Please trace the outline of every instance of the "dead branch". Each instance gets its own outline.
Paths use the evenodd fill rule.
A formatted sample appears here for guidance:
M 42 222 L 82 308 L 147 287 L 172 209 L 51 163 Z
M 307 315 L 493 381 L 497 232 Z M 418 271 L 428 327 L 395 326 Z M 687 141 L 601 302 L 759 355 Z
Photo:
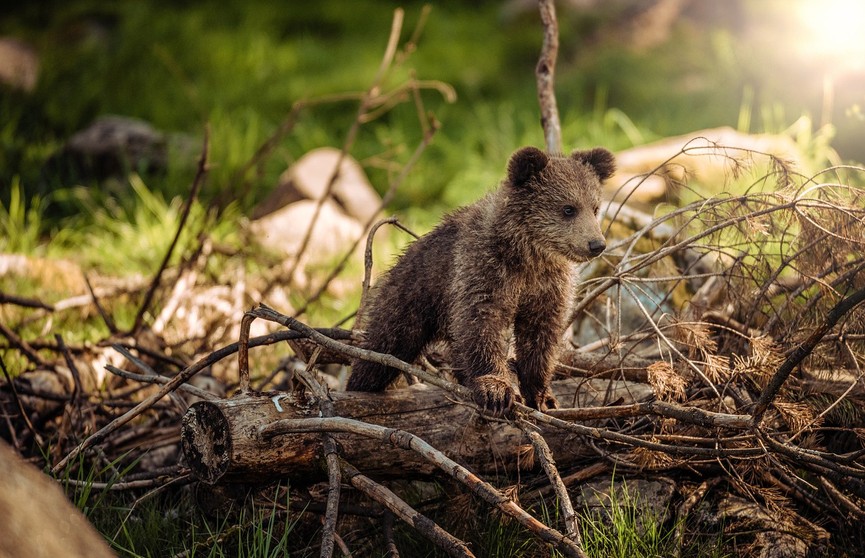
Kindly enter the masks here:
M 364 255 L 364 272 L 360 302 L 357 309 L 355 323 L 359 325 L 362 321 L 363 311 L 368 299 L 372 273 L 373 259 L 373 242 L 376 233 L 380 227 L 386 224 L 398 224 L 397 217 L 390 217 L 378 221 L 370 228 L 367 237 Z
M 54 307 L 37 299 L 27 298 L 0 292 L 0 304 L 13 304 L 20 307 L 43 309 L 49 311 L 54 311 Z
M 117 376 L 139 382 L 150 384 L 159 384 L 164 385 L 172 379 L 170 378 L 156 374 L 138 374 L 121 369 L 109 364 L 106 369 Z M 206 400 L 214 400 L 218 398 L 216 395 L 195 386 L 187 384 L 181 384 L 178 389 L 196 397 Z
M 678 507 L 676 513 L 676 524 L 673 536 L 676 541 L 676 557 L 680 557 L 685 533 L 685 520 L 696 504 L 705 497 L 707 493 L 721 482 L 721 476 L 704 481 L 690 492 L 687 497 Z
M 865 300 L 865 287 L 846 297 L 833 307 L 821 325 L 810 334 L 808 338 L 795 349 L 781 365 L 769 381 L 761 395 L 752 413 L 754 425 L 758 425 L 767 409 L 795 367 L 800 364 L 805 357 L 809 355 L 825 334 L 834 327 L 841 318 Z
M 536 76 L 539 102 L 541 110 L 541 121 L 545 137 L 547 151 L 554 153 L 562 152 L 561 128 L 554 89 L 556 59 L 559 45 L 558 36 L 558 26 L 554 0 L 539 0 L 539 8 L 544 30 L 544 36 L 540 58 L 536 67 Z
M 83 273 L 83 278 L 89 294 L 96 309 L 105 324 L 111 333 L 115 334 L 119 332 L 113 319 L 109 313 L 105 310 L 98 297 L 87 273 Z
M 865 520 L 865 511 L 840 490 L 836 487 L 827 479 L 823 477 L 817 477 L 820 484 L 836 505 L 839 505 L 861 521 L 861 520 Z
M 3 335 L 8 341 L 11 346 L 19 350 L 21 354 L 25 356 L 29 361 L 38 367 L 46 367 L 47 365 L 40 355 L 31 347 L 29 343 L 20 337 L 2 322 L 0 322 L 0 335 Z
M 331 339 L 296 319 L 282 314 L 261 303 L 258 307 L 247 313 L 249 315 L 278 323 L 330 350 L 346 355 L 351 358 L 363 358 L 391 366 L 413 375 L 428 383 L 448 390 L 460 395 L 467 400 L 471 400 L 471 395 L 468 389 L 443 379 L 416 366 L 410 365 L 394 357 L 345 344 Z
M 530 439 L 541 464 L 550 481 L 562 510 L 564 523 L 566 527 L 566 535 L 574 541 L 582 557 L 586 557 L 579 529 L 578 517 L 574 509 L 566 488 L 556 467 L 552 452 L 544 438 L 528 424 L 522 422 L 523 430 Z
M 13 398 L 18 410 L 19 414 L 40 450 L 44 455 L 46 450 L 41 448 L 45 447 L 43 438 L 34 427 L 29 417 L 24 408 L 14 384 L 1 355 L 0 356 L 0 367 L 12 394 Z
M 333 553 L 334 544 L 338 536 L 336 529 L 339 509 L 340 489 L 342 478 L 339 456 L 337 444 L 329 433 L 322 433 L 323 449 L 328 475 L 328 485 L 326 505 L 326 510 L 323 523 L 322 542 L 320 554 L 321 558 L 330 558 Z M 322 417 L 334 417 L 333 403 L 327 390 L 315 377 L 313 373 L 321 348 L 317 347 L 308 362 L 305 370 L 299 373 L 300 378 L 318 400 L 319 411 Z
M 457 557 L 473 557 L 474 555 L 464 542 L 452 536 L 434 522 L 416 511 L 390 490 L 368 478 L 348 463 L 341 460 L 341 469 L 343 474 L 353 486 L 377 502 L 384 506 L 450 555 Z
M 650 401 L 638 403 L 591 408 L 586 407 L 555 409 L 547 410 L 548 415 L 564 420 L 588 421 L 586 420 L 642 416 L 651 414 L 662 417 L 674 418 L 682 422 L 712 428 L 747 429 L 751 427 L 751 415 L 743 415 L 720 413 L 704 410 L 697 407 L 688 407 L 661 401 Z
M 396 545 L 395 541 L 393 528 L 394 524 L 394 516 L 391 512 L 384 513 L 383 524 L 384 533 L 386 544 L 386 553 L 387 558 L 400 558 L 399 552 Z

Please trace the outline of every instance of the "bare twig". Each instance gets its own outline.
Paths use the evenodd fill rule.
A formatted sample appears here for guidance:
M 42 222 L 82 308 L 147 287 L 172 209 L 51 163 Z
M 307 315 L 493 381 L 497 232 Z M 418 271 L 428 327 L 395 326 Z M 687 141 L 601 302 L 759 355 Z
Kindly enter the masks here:
M 114 482 L 95 482 L 90 480 L 65 479 L 62 481 L 65 485 L 87 488 L 95 490 L 117 491 L 136 490 L 146 488 L 151 489 L 155 488 L 158 489 L 168 485 L 174 486 L 193 482 L 194 479 L 188 472 L 176 477 L 171 477 L 163 476 L 154 478 Z
M 329 434 L 325 433 L 323 437 L 324 450 L 328 471 L 328 480 L 327 503 L 323 526 L 322 539 L 321 558 L 328 558 L 332 556 L 335 539 L 337 535 L 336 528 L 339 510 L 340 489 L 342 480 L 337 444 Z
M 26 412 L 20 399 L 14 383 L 8 371 L 1 354 L 0 357 L 0 368 L 2 371 L 7 383 L 9 386 L 20 415 L 26 426 L 43 455 L 47 455 L 44 449 L 44 441 L 38 432 L 34 427 L 27 413 Z
M 860 521 L 865 520 L 865 511 L 844 494 L 827 479 L 823 477 L 818 477 L 818 481 L 823 488 L 831 498 L 832 501 L 849 512 L 860 520 Z
M 336 530 L 338 516 L 342 477 L 337 444 L 331 435 L 322 432 L 324 454 L 328 472 L 328 486 L 326 508 L 323 525 L 321 552 L 320 553 L 321 558 L 329 558 L 333 555 L 334 544 L 338 536 Z M 333 403 L 325 386 L 315 377 L 314 370 L 322 348 L 318 346 L 310 357 L 304 370 L 299 373 L 302 381 L 312 392 L 318 401 L 321 416 L 330 417 L 334 415 Z
M 23 297 L 0 292 L 0 304 L 12 304 L 23 307 L 41 309 L 49 311 L 54 311 L 54 306 L 43 302 L 41 300 Z
M 673 418 L 683 422 L 711 428 L 715 427 L 741 429 L 750 428 L 751 415 L 740 415 L 711 412 L 693 406 L 689 407 L 661 401 L 650 401 L 625 405 L 615 405 L 604 407 L 565 408 L 548 410 L 546 413 L 559 419 L 580 421 L 612 418 L 631 417 L 652 414 L 659 416 Z
M 117 333 L 118 330 L 114 321 L 110 314 L 105 310 L 96 294 L 89 277 L 87 273 L 83 273 L 83 278 L 87 287 L 89 296 L 91 297 L 92 301 L 104 323 L 112 334 Z
M 373 241 L 376 233 L 380 227 L 386 224 L 393 224 L 397 223 L 397 217 L 388 217 L 377 222 L 371 227 L 367 235 L 364 257 L 364 275 L 362 283 L 362 289 L 360 301 L 355 316 L 355 324 L 361 324 L 364 308 L 367 302 L 371 280 L 373 260 Z
M 387 558 L 400 558 L 399 552 L 394 537 L 394 515 L 389 511 L 384 513 L 383 522 L 383 526 L 385 541 L 385 550 Z
M 428 383 L 438 386 L 460 395 L 469 400 L 471 399 L 471 393 L 468 389 L 438 377 L 418 367 L 410 365 L 391 355 L 382 354 L 345 344 L 330 338 L 296 319 L 280 313 L 261 303 L 257 308 L 253 309 L 249 314 L 281 324 L 324 347 L 335 352 L 347 355 L 351 358 L 360 358 L 369 360 L 393 367 L 416 376 Z
M 59 349 L 61 352 L 69 369 L 73 379 L 74 389 L 72 396 L 72 402 L 74 406 L 78 406 L 82 397 L 86 397 L 86 395 L 82 385 L 80 372 L 69 350 L 60 334 L 55 334 L 55 340 Z
M 171 378 L 156 374 L 139 374 L 127 371 L 108 364 L 106 370 L 120 377 L 144 383 L 164 385 L 171 381 Z M 192 385 L 188 384 L 181 384 L 178 389 L 204 400 L 215 400 L 220 398 L 214 394 Z
M 28 342 L 24 340 L 9 328 L 2 322 L 0 322 L 0 335 L 3 335 L 9 341 L 10 345 L 16 348 L 32 363 L 39 367 L 46 367 L 47 365 L 40 355 L 30 346 Z
M 257 317 L 248 312 L 242 316 L 238 345 L 239 389 L 241 393 L 246 393 L 250 390 L 249 363 L 248 353 L 249 347 L 249 339 L 251 323 Z
M 703 482 L 691 492 L 682 504 L 678 507 L 676 517 L 676 524 L 673 536 L 676 543 L 675 552 L 676 557 L 680 556 L 684 540 L 686 521 L 687 516 L 698 502 L 703 499 L 706 494 L 721 482 L 722 477 L 714 477 Z

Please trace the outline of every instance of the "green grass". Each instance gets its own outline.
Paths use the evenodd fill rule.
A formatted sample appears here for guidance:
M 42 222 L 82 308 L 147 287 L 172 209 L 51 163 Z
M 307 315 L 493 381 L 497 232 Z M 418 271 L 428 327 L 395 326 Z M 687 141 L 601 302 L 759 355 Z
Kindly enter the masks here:
M 43 208 L 43 202 L 39 196 L 35 196 L 28 201 L 17 176 L 10 185 L 8 204 L 0 206 L 0 252 L 33 254 L 37 254 L 43 245 L 41 212 Z
M 611 558 L 665 558 L 673 555 L 679 543 L 675 537 L 676 521 L 647 512 L 645 504 L 640 497 L 629 492 L 626 481 L 619 477 L 610 480 L 610 496 L 602 496 L 602 509 L 595 508 L 592 512 L 577 507 L 580 530 L 584 548 L 589 556 Z M 542 543 L 517 522 L 475 499 L 469 499 L 440 488 L 443 503 L 430 512 L 425 509 L 424 513 L 454 535 L 468 543 L 477 556 L 487 558 L 518 556 L 530 558 L 561 558 L 560 552 Z M 694 519 L 685 531 L 682 543 L 682 555 L 694 558 L 732 558 L 733 554 L 726 549 L 723 532 L 700 532 L 701 528 Z M 409 556 L 442 557 L 447 555 L 410 528 L 399 524 L 396 527 L 396 541 L 401 553 Z M 563 531 L 564 527 L 557 502 L 553 499 L 543 498 L 526 510 L 546 524 Z M 371 521 L 365 536 L 380 536 L 381 526 Z M 521 492 L 521 501 L 530 495 Z
M 674 555 L 679 543 L 675 538 L 676 521 L 663 518 L 638 496 L 630 493 L 626 482 L 621 482 L 621 491 L 611 482 L 609 497 L 605 495 L 601 509 L 582 517 L 580 524 L 585 549 L 588 555 L 615 558 L 661 558 Z M 682 555 L 695 558 L 721 558 L 733 555 L 724 551 L 721 533 L 706 541 L 687 540 Z
M 106 539 L 110 546 L 120 557 L 137 558 L 162 558 L 184 552 L 191 557 L 224 558 L 267 558 L 281 556 L 303 557 L 317 555 L 311 550 L 318 541 L 313 536 L 318 527 L 299 527 L 300 513 L 287 512 L 291 492 L 278 486 L 267 491 L 271 504 L 254 504 L 251 497 L 237 501 L 215 517 L 205 517 L 198 508 L 190 489 L 145 492 L 137 491 L 114 491 L 110 489 L 133 465 L 128 465 L 123 471 L 119 460 L 99 469 L 80 460 L 73 481 L 68 477 L 60 479 L 70 499 Z M 94 486 L 97 481 L 107 486 Z

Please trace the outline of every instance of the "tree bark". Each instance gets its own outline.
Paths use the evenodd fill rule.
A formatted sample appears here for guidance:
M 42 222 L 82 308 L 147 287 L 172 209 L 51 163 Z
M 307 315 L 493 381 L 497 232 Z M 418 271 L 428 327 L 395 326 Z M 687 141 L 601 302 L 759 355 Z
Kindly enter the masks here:
M 326 480 L 322 435 L 313 432 L 283 435 L 270 439 L 260 434 L 263 428 L 279 420 L 319 417 L 319 401 L 311 396 L 296 393 L 271 392 L 250 394 L 217 401 L 201 401 L 191 406 L 183 420 L 181 442 L 186 461 L 195 477 L 209 483 L 238 481 L 256 483 L 288 477 L 295 483 L 310 483 Z M 417 386 L 383 393 L 331 392 L 334 415 L 411 432 L 478 474 L 510 473 L 533 466 L 533 459 L 520 458 L 529 442 L 519 427 L 509 422 L 485 419 L 471 406 L 456 400 L 443 389 Z M 378 440 L 346 433 L 333 433 L 342 457 L 372 478 L 398 478 L 431 476 L 437 468 L 414 453 L 393 447 Z M 612 401 L 632 403 L 652 397 L 651 387 L 633 382 L 573 378 L 552 383 L 554 392 L 563 405 L 600 406 Z M 584 444 L 573 434 L 560 429 L 542 428 L 541 432 L 555 456 L 557 464 L 562 467 L 594 454 L 592 448 Z

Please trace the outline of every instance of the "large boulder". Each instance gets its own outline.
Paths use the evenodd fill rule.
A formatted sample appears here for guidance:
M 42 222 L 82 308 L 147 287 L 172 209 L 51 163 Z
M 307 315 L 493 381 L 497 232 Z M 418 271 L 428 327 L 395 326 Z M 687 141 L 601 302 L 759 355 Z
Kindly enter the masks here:
M 761 160 L 755 154 L 767 154 L 789 162 L 795 167 L 803 167 L 803 155 L 793 139 L 787 135 L 741 133 L 729 126 L 695 131 L 685 135 L 667 138 L 616 153 L 617 173 L 605 183 L 606 195 L 609 199 L 649 204 L 665 198 L 670 185 L 692 180 L 708 183 L 724 184 L 742 167 Z
M 371 186 L 361 166 L 354 158 L 347 154 L 343 156 L 340 150 L 329 147 L 314 149 L 306 154 L 281 175 L 279 183 L 272 193 L 253 211 L 253 218 L 260 218 L 299 200 L 320 200 L 327 192 L 329 184 L 339 163 L 339 169 L 330 192 L 330 196 L 346 214 L 355 218 L 365 224 L 378 213 L 381 203 L 381 198 Z
M 4 442 L 0 441 L 0 491 L 0 556 L 17 556 L 33 558 L 76 557 L 105 558 L 114 556 L 104 540 L 77 509 L 70 503 L 57 483 L 31 465 L 25 462 Z
M 286 206 L 250 223 L 250 229 L 257 241 L 265 247 L 290 258 L 297 255 L 314 216 L 319 202 L 311 200 L 301 200 Z M 337 204 L 330 200 L 325 200 L 314 225 L 305 253 L 315 259 L 321 260 L 338 254 L 363 234 L 363 226 L 355 219 L 345 214 Z

